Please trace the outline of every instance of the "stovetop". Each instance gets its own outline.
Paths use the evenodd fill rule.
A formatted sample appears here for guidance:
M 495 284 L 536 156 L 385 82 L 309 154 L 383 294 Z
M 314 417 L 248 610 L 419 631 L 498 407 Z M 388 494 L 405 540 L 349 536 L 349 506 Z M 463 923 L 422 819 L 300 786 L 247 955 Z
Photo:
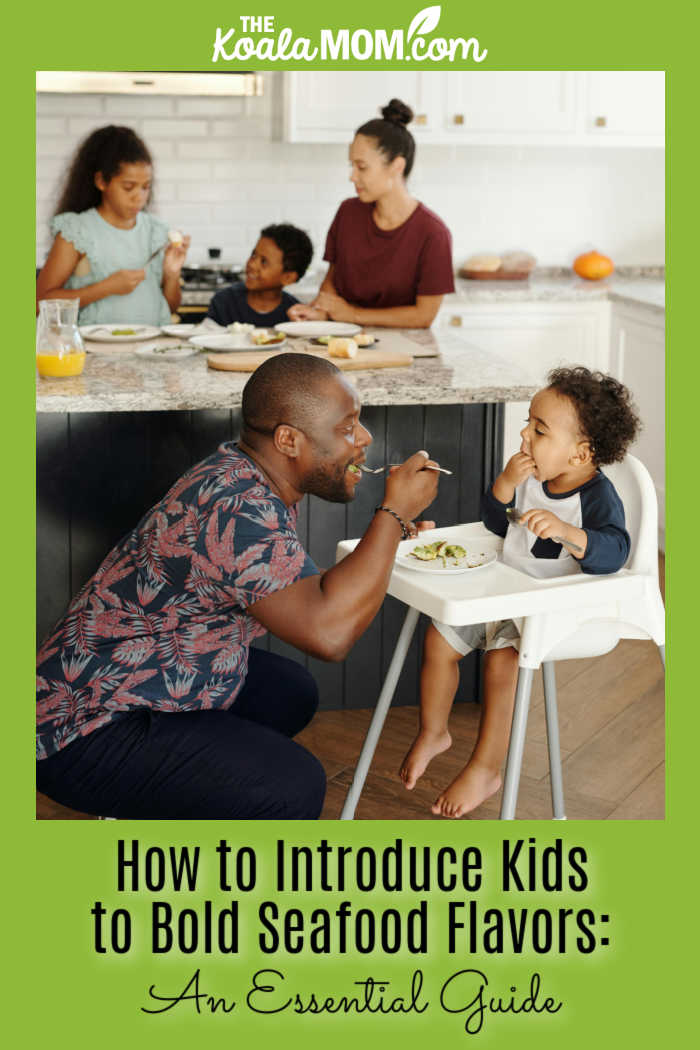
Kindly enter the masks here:
M 187 265 L 183 266 L 181 277 L 181 283 L 184 290 L 197 291 L 214 291 L 242 279 L 244 272 L 244 266 L 235 263 L 229 264 L 216 262 L 212 263 Z

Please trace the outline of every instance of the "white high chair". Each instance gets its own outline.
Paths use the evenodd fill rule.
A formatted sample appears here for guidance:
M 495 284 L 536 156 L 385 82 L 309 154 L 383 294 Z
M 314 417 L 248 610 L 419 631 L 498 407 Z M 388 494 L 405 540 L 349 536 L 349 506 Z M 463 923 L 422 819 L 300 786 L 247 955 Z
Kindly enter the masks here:
M 624 505 L 626 525 L 631 539 L 631 548 L 626 566 L 627 572 L 642 579 L 642 596 L 603 601 L 597 606 L 573 607 L 569 610 L 528 616 L 524 619 L 521 642 L 518 681 L 501 807 L 501 819 L 514 819 L 526 731 L 533 671 L 542 665 L 553 812 L 554 819 L 565 819 L 554 664 L 558 660 L 600 656 L 609 652 L 623 639 L 651 639 L 658 645 L 662 662 L 665 667 L 665 618 L 658 577 L 658 512 L 655 488 L 647 469 L 635 457 L 628 455 L 622 463 L 605 466 L 604 471 L 615 487 Z
M 623 463 L 605 468 L 623 503 L 632 545 L 628 562 L 618 573 L 603 576 L 577 575 L 540 580 L 499 563 L 477 572 L 445 577 L 395 567 L 387 592 L 409 606 L 340 818 L 352 820 L 420 612 L 451 625 L 464 625 L 508 618 L 523 619 L 515 705 L 501 807 L 501 819 L 514 819 L 529 707 L 533 671 L 542 665 L 554 819 L 565 819 L 554 669 L 555 660 L 598 656 L 611 651 L 622 638 L 651 638 L 657 645 L 664 662 L 664 610 L 658 583 L 657 504 L 655 489 L 646 468 L 631 455 Z M 440 535 L 479 550 L 502 548 L 502 540 L 487 531 L 480 522 L 440 530 Z M 351 540 L 338 544 L 337 561 L 346 556 L 359 541 Z M 420 537 L 429 543 L 430 532 Z

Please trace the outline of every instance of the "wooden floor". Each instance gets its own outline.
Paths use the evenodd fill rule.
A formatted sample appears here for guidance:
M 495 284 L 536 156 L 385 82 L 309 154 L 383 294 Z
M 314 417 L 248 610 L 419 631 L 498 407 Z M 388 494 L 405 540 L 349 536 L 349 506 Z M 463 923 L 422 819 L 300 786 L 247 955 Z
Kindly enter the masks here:
M 566 811 L 569 819 L 665 819 L 665 714 L 664 677 L 657 648 L 652 642 L 622 642 L 610 654 L 593 660 L 567 661 L 556 664 L 560 729 Z M 452 749 L 435 758 L 413 792 L 407 792 L 396 773 L 416 731 L 417 708 L 403 707 L 390 710 L 356 814 L 356 820 L 435 819 L 429 805 L 465 764 L 475 741 L 480 707 L 469 703 L 456 705 L 451 718 Z M 371 710 L 321 711 L 298 739 L 321 760 L 329 780 L 322 819 L 338 819 L 371 715 Z M 552 816 L 541 676 L 535 676 L 517 812 L 519 818 L 548 819 Z M 37 794 L 37 819 L 94 819 L 59 806 L 45 797 Z M 471 814 L 470 819 L 497 819 L 501 797 L 496 795 Z M 662 589 L 664 564 L 661 559 Z

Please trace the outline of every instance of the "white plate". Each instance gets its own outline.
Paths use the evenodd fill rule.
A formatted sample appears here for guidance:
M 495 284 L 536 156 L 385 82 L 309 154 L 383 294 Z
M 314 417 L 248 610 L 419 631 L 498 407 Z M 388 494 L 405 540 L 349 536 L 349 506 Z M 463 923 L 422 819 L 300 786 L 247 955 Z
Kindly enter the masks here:
M 156 344 L 148 344 L 137 348 L 133 351 L 136 355 L 159 361 L 178 361 L 198 354 L 198 350 L 196 347 L 187 345 L 167 346 Z
M 275 350 L 285 345 L 287 340 L 268 345 L 260 345 L 253 342 L 250 336 L 243 334 L 243 336 L 234 334 L 215 334 L 211 335 L 203 335 L 192 337 L 189 341 L 199 348 L 217 352 L 248 352 L 258 350 Z
M 275 325 L 275 329 L 288 335 L 293 336 L 317 338 L 324 335 L 341 336 L 352 336 L 362 331 L 361 326 L 349 323 L 329 321 L 308 321 L 304 322 L 285 322 Z
M 123 323 L 116 323 L 108 325 L 86 325 L 80 326 L 80 332 L 82 337 L 91 341 L 113 343 L 137 342 L 147 339 L 151 339 L 161 334 L 160 328 L 150 325 Z M 134 334 L 124 335 L 113 335 L 113 331 L 123 331 L 129 330 Z
M 441 560 L 424 562 L 409 556 L 410 551 L 419 546 L 433 542 L 441 537 L 436 537 L 431 533 L 430 539 L 422 541 L 420 537 L 402 542 L 399 546 L 395 562 L 397 566 L 420 572 L 446 576 L 475 571 L 494 563 L 497 559 L 497 551 L 481 548 L 478 542 L 474 544 L 460 544 L 466 548 L 467 554 L 459 565 L 448 559 L 448 565 L 445 569 Z
M 163 334 L 177 338 L 187 339 L 194 334 L 199 325 L 192 323 L 184 323 L 180 324 L 174 324 L 161 326 L 161 331 Z

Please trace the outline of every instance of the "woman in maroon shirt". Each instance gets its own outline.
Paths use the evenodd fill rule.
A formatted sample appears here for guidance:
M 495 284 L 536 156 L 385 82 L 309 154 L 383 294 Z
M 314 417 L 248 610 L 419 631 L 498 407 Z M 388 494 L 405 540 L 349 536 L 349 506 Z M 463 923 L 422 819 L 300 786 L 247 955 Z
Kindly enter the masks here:
M 309 305 L 297 304 L 288 313 L 293 320 L 330 319 L 368 325 L 414 328 L 429 327 L 437 314 L 443 295 L 454 290 L 450 232 L 440 218 L 410 195 L 406 183 L 414 162 L 415 142 L 406 126 L 414 117 L 410 108 L 395 98 L 382 111 L 382 118 L 373 119 L 358 128 L 350 148 L 351 179 L 358 195 L 341 203 L 328 233 L 324 258 L 331 264 L 315 301 Z

